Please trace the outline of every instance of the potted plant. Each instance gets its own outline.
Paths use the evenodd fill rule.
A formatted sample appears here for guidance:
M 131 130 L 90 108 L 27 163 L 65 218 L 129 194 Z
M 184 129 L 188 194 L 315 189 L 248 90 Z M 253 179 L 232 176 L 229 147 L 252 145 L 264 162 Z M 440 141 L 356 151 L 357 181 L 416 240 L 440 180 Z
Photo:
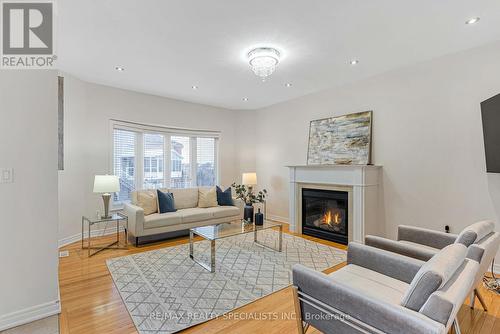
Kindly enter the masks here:
M 253 203 L 263 203 L 265 200 L 267 195 L 267 191 L 268 190 L 264 189 L 255 194 L 252 186 L 241 185 L 239 184 L 233 183 L 232 186 L 235 190 L 236 196 L 237 199 L 241 199 L 245 203 L 244 216 L 244 220 L 249 222 L 253 222 L 253 216 L 254 210 Z

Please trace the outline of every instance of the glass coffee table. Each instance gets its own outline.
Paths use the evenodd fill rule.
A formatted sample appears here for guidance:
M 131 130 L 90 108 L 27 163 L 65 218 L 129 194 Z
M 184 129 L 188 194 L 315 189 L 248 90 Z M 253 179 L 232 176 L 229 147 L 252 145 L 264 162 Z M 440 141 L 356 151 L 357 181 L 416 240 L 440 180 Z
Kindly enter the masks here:
M 191 259 L 204 268 L 212 273 L 215 272 L 215 241 L 224 238 L 243 234 L 252 233 L 254 234 L 254 243 L 260 246 L 280 252 L 282 251 L 282 239 L 283 227 L 281 223 L 274 222 L 266 220 L 264 221 L 263 225 L 257 226 L 254 224 L 248 223 L 243 220 L 228 223 L 192 228 L 189 230 L 190 234 L 190 240 L 189 255 Z M 210 241 L 210 263 L 205 263 L 194 257 L 194 235 L 200 236 L 206 240 Z M 279 228 L 279 232 L 278 249 L 273 248 L 263 244 L 258 241 L 258 232 L 275 227 Z

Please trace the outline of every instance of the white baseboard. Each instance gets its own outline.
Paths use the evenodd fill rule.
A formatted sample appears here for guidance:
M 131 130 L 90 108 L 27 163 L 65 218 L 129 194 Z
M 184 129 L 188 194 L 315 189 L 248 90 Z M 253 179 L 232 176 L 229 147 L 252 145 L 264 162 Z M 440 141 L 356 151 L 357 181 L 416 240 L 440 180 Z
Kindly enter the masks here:
M 6 330 L 11 328 L 29 323 L 38 320 L 61 313 L 60 303 L 58 299 L 54 301 L 38 305 L 4 315 L 0 316 L 0 331 Z
M 73 243 L 76 242 L 81 241 L 82 237 L 81 233 L 79 233 L 74 235 L 58 240 L 58 247 L 60 248 Z M 106 229 L 91 230 L 91 237 L 96 237 L 106 235 L 110 235 L 116 233 L 116 229 L 110 228 Z M 88 233 L 86 230 L 84 233 L 84 238 L 88 238 Z M 124 232 L 124 227 L 120 225 L 120 232 Z
M 288 225 L 288 219 L 289 218 L 280 216 L 268 214 L 267 217 L 268 219 L 283 223 L 287 223 Z

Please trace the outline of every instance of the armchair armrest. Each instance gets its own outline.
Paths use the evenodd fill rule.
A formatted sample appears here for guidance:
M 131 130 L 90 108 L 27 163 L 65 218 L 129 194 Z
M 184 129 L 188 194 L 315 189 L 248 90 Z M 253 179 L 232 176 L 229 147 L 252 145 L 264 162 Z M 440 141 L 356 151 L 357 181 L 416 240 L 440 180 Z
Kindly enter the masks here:
M 385 250 L 402 255 L 410 257 L 424 261 L 428 261 L 435 253 L 425 248 L 416 246 L 409 244 L 405 244 L 398 241 L 370 235 L 365 236 L 365 244 L 370 246 Z
M 398 227 L 398 240 L 403 240 L 412 242 L 420 244 L 439 249 L 441 249 L 449 245 L 454 243 L 457 237 L 457 234 L 448 233 L 422 228 L 412 226 L 400 225 Z
M 347 264 L 354 264 L 383 274 L 407 283 L 411 283 L 411 282 L 418 271 L 424 263 L 423 261 L 369 246 L 354 242 L 350 242 L 348 247 L 347 260 Z
M 445 332 L 445 326 L 419 313 L 395 304 L 391 304 L 368 297 L 340 283 L 330 280 L 327 275 L 312 270 L 300 265 L 293 265 L 293 284 L 298 288 L 302 317 L 306 322 L 311 324 L 316 328 L 324 332 L 337 333 L 358 332 L 360 328 L 369 333 L 396 333 L 417 334 L 425 333 L 440 334 Z
M 140 207 L 133 205 L 129 203 L 124 203 L 124 214 L 128 217 L 129 233 L 135 236 L 139 236 L 140 232 L 144 229 L 144 210 Z

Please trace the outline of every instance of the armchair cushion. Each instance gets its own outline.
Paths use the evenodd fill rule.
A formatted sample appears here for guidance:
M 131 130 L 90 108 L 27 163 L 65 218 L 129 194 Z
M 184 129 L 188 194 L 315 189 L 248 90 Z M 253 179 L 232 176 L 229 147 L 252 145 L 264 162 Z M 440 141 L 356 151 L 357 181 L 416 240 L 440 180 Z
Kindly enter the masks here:
M 328 279 L 332 281 L 337 282 L 356 290 L 367 296 L 382 300 L 390 303 L 399 305 L 401 303 L 402 299 L 409 287 L 409 284 L 369 269 L 364 268 L 356 265 L 348 265 L 328 275 Z
M 495 225 L 493 221 L 489 220 L 483 220 L 485 221 L 480 221 L 473 224 L 465 228 L 458 236 L 456 242 L 464 244 L 467 247 L 476 242 L 484 238 L 485 236 L 494 231 Z
M 428 299 L 430 295 L 445 285 L 448 281 L 462 264 L 465 258 L 468 249 L 460 243 L 447 246 L 422 266 L 413 279 L 407 292 L 403 299 L 401 305 L 418 312 Z

